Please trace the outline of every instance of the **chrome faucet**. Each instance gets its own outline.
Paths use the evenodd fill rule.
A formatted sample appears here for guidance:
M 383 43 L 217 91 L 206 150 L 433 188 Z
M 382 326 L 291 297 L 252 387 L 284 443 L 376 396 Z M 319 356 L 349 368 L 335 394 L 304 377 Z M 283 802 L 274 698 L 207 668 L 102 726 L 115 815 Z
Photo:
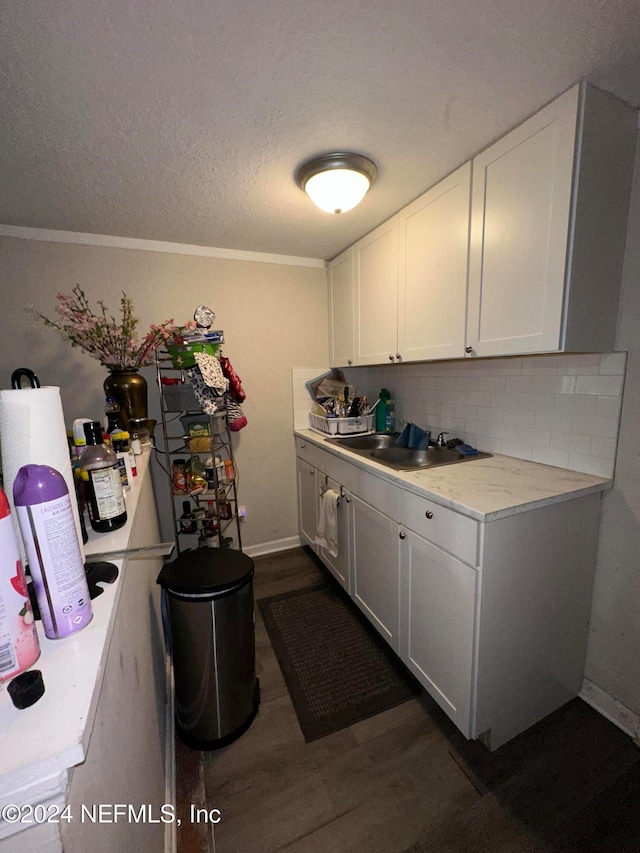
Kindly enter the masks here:
M 443 431 L 438 434 L 436 441 L 436 446 L 440 448 L 444 448 L 446 445 L 446 441 L 444 437 L 446 435 L 450 433 L 446 431 Z

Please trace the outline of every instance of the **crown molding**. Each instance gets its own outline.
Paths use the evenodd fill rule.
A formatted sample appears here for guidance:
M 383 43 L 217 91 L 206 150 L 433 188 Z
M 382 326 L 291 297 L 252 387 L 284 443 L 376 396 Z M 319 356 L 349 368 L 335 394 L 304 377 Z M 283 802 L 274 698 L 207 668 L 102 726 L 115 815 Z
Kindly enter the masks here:
M 25 227 L 0 224 L 0 236 L 29 240 L 124 249 L 232 260 L 325 269 L 325 260 L 319 259 L 201 246 L 178 243 L 86 233 Z

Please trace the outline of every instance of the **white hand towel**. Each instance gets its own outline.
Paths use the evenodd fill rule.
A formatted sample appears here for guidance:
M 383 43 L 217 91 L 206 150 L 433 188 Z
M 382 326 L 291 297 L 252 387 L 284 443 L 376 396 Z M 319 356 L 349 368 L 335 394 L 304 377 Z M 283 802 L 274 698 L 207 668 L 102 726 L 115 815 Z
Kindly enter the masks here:
M 335 491 L 331 489 L 327 489 L 321 497 L 319 517 L 317 528 L 317 534 L 315 538 L 315 544 L 322 547 L 326 548 L 330 555 L 335 558 L 338 554 L 337 508 L 340 495 Z

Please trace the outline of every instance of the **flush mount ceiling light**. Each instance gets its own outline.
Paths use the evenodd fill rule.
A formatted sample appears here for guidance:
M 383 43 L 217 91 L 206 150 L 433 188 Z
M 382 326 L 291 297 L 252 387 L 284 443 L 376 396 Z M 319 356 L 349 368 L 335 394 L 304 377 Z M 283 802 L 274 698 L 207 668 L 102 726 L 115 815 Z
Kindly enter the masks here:
M 330 213 L 338 213 L 345 212 L 355 207 L 363 198 L 377 176 L 377 166 L 365 156 L 354 153 L 342 152 L 325 154 L 311 159 L 301 165 L 296 174 L 296 182 L 310 197 L 315 204 L 323 210 Z

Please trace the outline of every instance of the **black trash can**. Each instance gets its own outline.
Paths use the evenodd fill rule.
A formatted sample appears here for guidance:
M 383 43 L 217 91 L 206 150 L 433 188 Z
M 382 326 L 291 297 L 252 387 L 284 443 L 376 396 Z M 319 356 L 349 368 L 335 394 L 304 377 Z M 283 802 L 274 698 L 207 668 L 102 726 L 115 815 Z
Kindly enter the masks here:
M 235 550 L 202 548 L 184 553 L 161 570 L 157 582 L 163 587 L 174 670 L 176 705 L 176 730 L 182 742 L 195 749 L 214 749 L 229 744 L 247 730 L 256 715 L 259 704 L 259 683 L 255 674 L 255 635 L 253 589 L 254 562 L 243 553 Z

